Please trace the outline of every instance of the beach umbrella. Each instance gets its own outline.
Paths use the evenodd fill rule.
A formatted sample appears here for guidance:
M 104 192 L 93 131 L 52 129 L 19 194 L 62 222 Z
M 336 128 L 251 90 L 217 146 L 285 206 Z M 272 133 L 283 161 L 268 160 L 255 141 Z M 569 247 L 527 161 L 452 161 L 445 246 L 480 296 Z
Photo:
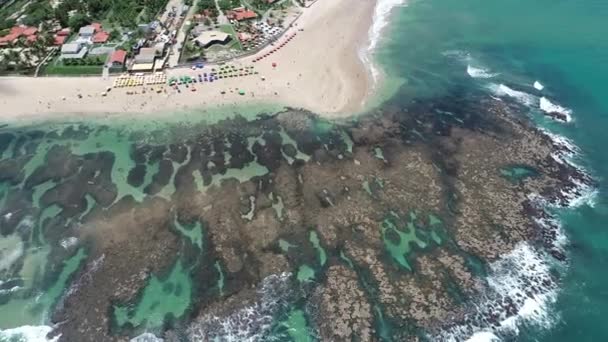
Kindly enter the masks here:
M 239 90 L 238 94 L 239 92 L 239 95 L 245 95 L 245 91 L 243 90 Z
M 275 62 L 273 62 L 272 65 L 272 67 L 277 67 L 277 63 Z

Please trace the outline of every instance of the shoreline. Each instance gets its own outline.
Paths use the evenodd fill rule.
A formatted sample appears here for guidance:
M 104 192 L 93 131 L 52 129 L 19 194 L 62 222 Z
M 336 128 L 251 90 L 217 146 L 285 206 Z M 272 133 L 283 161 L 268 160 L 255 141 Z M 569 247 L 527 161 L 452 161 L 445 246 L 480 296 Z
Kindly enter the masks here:
M 104 119 L 123 117 L 131 119 L 163 118 L 167 113 L 216 110 L 228 107 L 241 107 L 263 105 L 281 107 L 297 107 L 312 111 L 325 118 L 340 119 L 356 115 L 368 110 L 386 79 L 373 59 L 373 53 L 382 37 L 380 33 L 386 28 L 392 9 L 403 1 L 339 0 L 335 1 L 321 0 L 309 7 L 278 42 L 295 33 L 296 37 L 270 57 L 253 64 L 253 59 L 268 52 L 274 46 L 269 46 L 255 54 L 229 63 L 236 65 L 254 65 L 259 74 L 236 79 L 226 79 L 210 84 L 196 84 L 196 93 L 181 86 L 181 94 L 165 85 L 166 93 L 158 94 L 152 90 L 160 86 L 146 86 L 146 94 L 140 93 L 145 87 L 114 88 L 105 96 L 100 95 L 106 88 L 111 86 L 115 77 L 104 80 L 100 77 L 46 77 L 36 78 L 10 77 L 0 78 L 0 94 L 4 95 L 0 103 L 5 110 L 0 119 L 4 123 L 14 123 L 21 124 L 25 121 L 42 121 Z M 167 77 L 186 75 L 193 76 L 206 70 L 194 71 L 186 68 L 166 69 Z M 126 91 L 139 91 L 137 95 L 127 95 Z M 247 94 L 239 95 L 237 89 L 243 89 Z M 359 39 L 366 34 L 367 40 Z

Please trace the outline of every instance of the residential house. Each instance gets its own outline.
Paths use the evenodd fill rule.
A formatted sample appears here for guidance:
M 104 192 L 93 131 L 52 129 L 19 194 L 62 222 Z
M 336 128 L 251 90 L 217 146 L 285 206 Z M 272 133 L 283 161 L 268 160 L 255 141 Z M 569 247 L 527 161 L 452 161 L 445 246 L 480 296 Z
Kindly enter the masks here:
M 77 43 L 68 43 L 62 45 L 60 58 L 63 59 L 79 59 L 83 58 L 86 54 L 87 52 L 87 48 L 83 45 L 85 44 Z
M 19 38 L 25 38 L 27 42 L 31 42 L 36 40 L 37 36 L 38 29 L 34 27 L 22 26 L 13 26 L 10 30 L 6 36 L 0 37 L 0 47 L 9 45 L 10 44 L 15 44 Z
M 115 50 L 110 57 L 110 63 L 112 68 L 120 69 L 124 68 L 126 61 L 127 56 L 127 52 L 123 50 Z
M 90 26 L 84 26 L 79 29 L 79 37 L 87 39 L 91 38 L 95 33 L 95 29 L 94 27 L 89 25 Z
M 247 9 L 243 7 L 239 7 L 227 12 L 226 17 L 231 20 L 242 21 L 253 19 L 257 17 L 257 15 L 254 11 L 250 10 Z
M 104 31 L 101 31 L 97 32 L 93 35 L 92 42 L 95 43 L 101 44 L 106 43 L 109 39 L 110 34 Z

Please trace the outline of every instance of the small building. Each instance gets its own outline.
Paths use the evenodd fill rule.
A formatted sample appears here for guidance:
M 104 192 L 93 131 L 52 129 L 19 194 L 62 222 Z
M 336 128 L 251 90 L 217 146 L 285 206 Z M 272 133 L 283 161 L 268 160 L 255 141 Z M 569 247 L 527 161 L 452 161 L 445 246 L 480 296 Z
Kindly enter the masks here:
M 77 43 L 66 43 L 68 44 L 63 44 L 61 48 L 61 59 L 79 59 L 83 58 L 86 54 L 87 53 L 87 49 L 83 44 Z
M 83 38 L 88 38 L 92 37 L 95 33 L 95 28 L 92 26 L 84 26 L 79 29 L 79 36 Z
M 110 34 L 104 31 L 99 31 L 93 35 L 92 42 L 95 43 L 102 43 L 100 44 L 106 43 L 109 39 Z
M 221 44 L 223 45 L 229 42 L 232 38 L 227 33 L 219 31 L 206 31 L 202 33 L 193 41 L 199 46 L 203 48 L 207 48 L 213 45 L 217 44 Z
M 123 68 L 125 64 L 127 56 L 127 52 L 123 50 L 115 50 L 111 55 L 110 59 L 110 63 L 113 68 Z
M 154 46 L 155 51 L 155 55 L 158 57 L 162 57 L 165 53 L 166 47 L 167 47 L 167 43 L 162 41 L 157 43 Z
M 101 31 L 102 29 L 102 24 L 100 23 L 92 23 L 90 26 L 94 28 L 95 32 Z
M 135 63 L 138 64 L 143 64 L 154 63 L 154 61 L 156 57 L 156 49 L 153 47 L 147 47 L 145 48 L 141 48 L 139 51 L 139 55 L 138 53 L 135 57 Z
M 54 45 L 59 46 L 64 45 L 67 39 L 67 36 L 55 35 L 54 38 Z
M 253 19 L 257 17 L 257 15 L 254 11 L 250 10 L 247 9 L 243 7 L 239 7 L 227 12 L 226 17 L 231 20 L 242 21 Z
M 64 28 L 60 30 L 55 34 L 58 36 L 66 36 L 66 37 L 70 35 L 71 31 L 71 29 L 69 28 Z

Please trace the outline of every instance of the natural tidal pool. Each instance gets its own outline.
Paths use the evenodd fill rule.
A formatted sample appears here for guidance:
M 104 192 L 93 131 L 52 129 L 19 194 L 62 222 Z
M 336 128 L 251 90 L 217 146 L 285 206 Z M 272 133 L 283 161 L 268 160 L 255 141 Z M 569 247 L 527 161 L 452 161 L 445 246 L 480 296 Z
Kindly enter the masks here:
M 432 337 L 464 321 L 490 327 L 495 316 L 505 319 L 516 315 L 527 301 L 519 293 L 505 298 L 486 277 L 496 271 L 501 256 L 533 243 L 559 261 L 562 255 L 552 228 L 537 223 L 547 213 L 529 195 L 540 194 L 549 201 L 560 202 L 564 192 L 590 180 L 579 171 L 552 158 L 561 148 L 530 126 L 521 123 L 521 115 L 509 106 L 472 90 L 465 105 L 453 106 L 451 98 L 416 103 L 408 107 L 390 107 L 347 122 L 330 122 L 308 112 L 292 109 L 246 117 L 235 115 L 214 122 L 160 123 L 151 127 L 89 123 L 52 124 L 33 127 L 3 127 L 0 132 L 1 209 L 0 214 L 0 327 L 6 332 L 32 325 L 61 340 L 117 341 L 139 337 L 190 340 L 258 340 L 283 341 L 346 340 L 398 340 Z M 554 279 L 546 273 L 530 278 L 518 274 L 522 282 L 534 283 L 532 296 L 538 296 L 555 287 Z M 488 299 L 488 314 L 476 310 Z M 513 153 L 495 153 L 506 148 Z

